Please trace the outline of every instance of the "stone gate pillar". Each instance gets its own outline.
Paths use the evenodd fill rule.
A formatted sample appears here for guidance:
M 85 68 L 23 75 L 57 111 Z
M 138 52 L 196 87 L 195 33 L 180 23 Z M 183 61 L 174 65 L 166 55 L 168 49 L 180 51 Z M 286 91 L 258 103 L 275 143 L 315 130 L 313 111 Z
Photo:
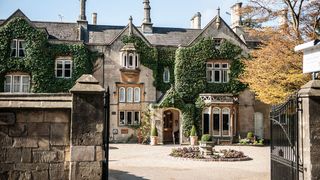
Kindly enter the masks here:
M 304 180 L 316 180 L 320 179 L 320 80 L 312 80 L 302 87 L 299 92 L 299 96 L 302 100 L 302 113 L 301 111 L 302 118 L 300 122 L 300 135 L 303 139 L 299 147 L 302 148 L 302 152 L 304 163 L 303 162 L 304 170 Z
M 71 157 L 69 178 L 70 180 L 93 179 L 102 179 L 102 163 L 104 159 L 103 144 L 104 101 L 103 99 L 105 90 L 99 85 L 97 80 L 91 75 L 82 75 L 77 81 L 74 87 L 70 91 L 73 97 L 71 122 L 70 141 L 70 155 Z

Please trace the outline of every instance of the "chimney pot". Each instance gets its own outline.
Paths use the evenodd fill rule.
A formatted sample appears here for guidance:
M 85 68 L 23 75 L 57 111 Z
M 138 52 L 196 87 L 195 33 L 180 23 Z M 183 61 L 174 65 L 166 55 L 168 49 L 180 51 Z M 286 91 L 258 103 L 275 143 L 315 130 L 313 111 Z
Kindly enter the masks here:
M 235 28 L 241 26 L 242 22 L 241 12 L 240 12 L 242 5 L 242 3 L 240 2 L 238 3 L 237 3 L 231 7 L 231 28 Z
M 92 21 L 93 25 L 97 25 L 97 13 L 92 13 Z

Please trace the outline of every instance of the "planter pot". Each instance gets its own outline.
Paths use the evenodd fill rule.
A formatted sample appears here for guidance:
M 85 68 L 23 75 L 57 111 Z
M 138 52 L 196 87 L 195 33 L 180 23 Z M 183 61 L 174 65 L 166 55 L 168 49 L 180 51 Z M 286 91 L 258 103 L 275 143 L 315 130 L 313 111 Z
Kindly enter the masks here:
M 156 136 L 150 136 L 150 141 L 151 139 L 150 145 L 152 145 L 153 146 L 158 144 L 158 137 Z
M 201 141 L 200 144 L 200 153 L 205 156 L 208 156 L 213 154 L 212 148 L 214 147 L 214 143 L 211 141 L 204 141 L 206 142 Z
M 191 146 L 193 146 L 198 145 L 198 136 L 190 136 L 190 142 Z

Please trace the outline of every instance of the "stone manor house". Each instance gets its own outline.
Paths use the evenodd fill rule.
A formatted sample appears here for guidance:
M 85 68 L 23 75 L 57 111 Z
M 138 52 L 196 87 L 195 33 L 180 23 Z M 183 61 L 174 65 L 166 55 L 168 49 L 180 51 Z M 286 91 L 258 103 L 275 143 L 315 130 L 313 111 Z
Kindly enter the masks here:
M 93 75 L 105 89 L 109 89 L 110 95 L 110 129 L 112 140 L 119 142 L 135 139 L 137 133 L 135 129 L 140 123 L 147 108 L 151 110 L 151 123 L 157 127 L 160 142 L 167 143 L 173 142 L 173 134 L 180 144 L 188 142 L 185 132 L 189 131 L 192 124 L 196 124 L 199 134 L 210 134 L 221 142 L 232 142 L 238 139 L 239 135 L 243 137 L 250 131 L 262 138 L 269 139 L 269 110 L 268 106 L 256 100 L 254 94 L 244 87 L 236 89 L 232 85 L 241 87 L 236 71 L 241 67 L 239 59 L 241 55 L 245 56 L 258 45 L 259 41 L 248 36 L 241 26 L 241 15 L 238 11 L 242 4 L 238 3 L 231 7 L 232 13 L 230 26 L 221 18 L 219 10 L 217 14 L 205 27 L 201 27 L 201 13 L 196 13 L 191 20 L 191 28 L 156 27 L 151 20 L 151 9 L 149 0 L 143 0 L 144 10 L 144 18 L 140 26 L 135 25 L 131 16 L 126 26 L 103 25 L 97 24 L 97 13 L 92 14 L 92 22 L 87 21 L 86 10 L 86 0 L 80 0 L 80 14 L 78 22 L 56 22 L 32 21 L 19 9 L 6 19 L 0 21 L 0 91 L 4 93 L 52 93 L 67 92 L 81 75 L 89 73 Z M 202 108 L 196 107 L 197 102 L 202 102 Z

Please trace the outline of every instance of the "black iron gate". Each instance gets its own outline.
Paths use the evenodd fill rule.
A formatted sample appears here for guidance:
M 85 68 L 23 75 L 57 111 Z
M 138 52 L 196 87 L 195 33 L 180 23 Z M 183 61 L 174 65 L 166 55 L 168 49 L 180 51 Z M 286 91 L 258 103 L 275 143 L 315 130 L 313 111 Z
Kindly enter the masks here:
M 302 161 L 299 155 L 299 143 L 302 142 L 302 136 L 299 136 L 299 110 L 300 112 L 298 97 L 295 95 L 290 98 L 287 102 L 283 104 L 278 106 L 274 106 L 270 114 L 271 134 L 271 180 L 299 180 L 299 177 L 303 177 L 302 174 L 303 172 Z

